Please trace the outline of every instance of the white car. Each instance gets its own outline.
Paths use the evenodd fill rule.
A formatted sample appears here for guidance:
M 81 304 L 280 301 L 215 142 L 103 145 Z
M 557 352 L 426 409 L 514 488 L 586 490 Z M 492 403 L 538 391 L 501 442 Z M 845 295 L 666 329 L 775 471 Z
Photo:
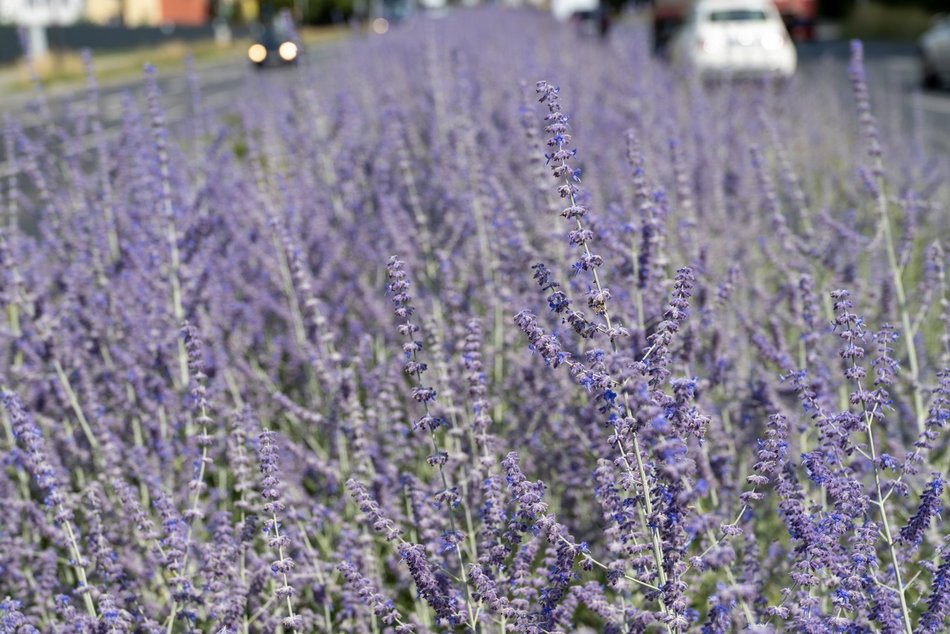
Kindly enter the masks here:
M 550 6 L 552 14 L 557 20 L 564 21 L 581 12 L 594 12 L 598 10 L 600 6 L 600 0 L 550 0 Z
M 686 21 L 674 41 L 672 52 L 674 61 L 691 65 L 705 78 L 716 78 L 772 76 L 787 78 L 794 74 L 797 63 L 797 53 L 780 15 L 771 0 L 699 0 L 693 6 Z
M 922 35 L 918 43 L 923 82 L 926 88 L 936 88 L 942 85 L 950 85 L 950 17 L 943 17 L 938 21 L 926 32 Z

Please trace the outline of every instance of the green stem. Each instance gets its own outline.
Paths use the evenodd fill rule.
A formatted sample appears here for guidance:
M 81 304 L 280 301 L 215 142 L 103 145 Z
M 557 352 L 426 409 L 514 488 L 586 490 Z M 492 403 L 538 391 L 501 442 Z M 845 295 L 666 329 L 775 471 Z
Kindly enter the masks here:
M 459 565 L 461 579 L 465 586 L 467 599 L 466 603 L 469 619 L 469 623 L 473 631 L 477 632 L 478 628 L 472 608 L 472 597 L 471 588 L 468 583 L 460 545 L 456 541 L 455 550 Z M 428 431 L 435 456 L 440 455 L 442 451 L 437 441 L 435 430 L 430 427 Z M 450 489 L 443 465 L 440 461 L 438 467 L 442 484 L 445 491 Z M 448 516 L 451 530 L 453 534 L 453 540 L 457 530 L 452 509 L 448 508 Z M 417 368 L 414 375 L 416 384 L 421 385 L 421 370 Z M 422 402 L 427 418 L 429 414 L 428 403 Z M 415 342 L 411 327 L 408 335 L 410 342 Z M 412 359 L 416 362 L 416 353 L 413 348 Z M 407 318 L 406 323 L 409 323 Z
M 90 445 L 93 450 L 97 449 L 99 445 L 83 412 L 75 392 L 72 388 L 71 384 L 62 367 L 59 360 L 54 360 L 54 367 L 59 381 L 66 394 L 70 405 L 77 418 L 82 429 Z
M 197 516 L 198 509 L 206 468 L 208 449 L 208 444 L 202 442 L 199 470 L 196 480 L 196 484 L 191 504 L 185 540 L 184 552 L 180 566 L 180 575 L 186 575 L 190 549 L 189 548 L 194 526 L 194 521 Z M 177 600 L 173 598 L 171 612 L 167 623 L 166 632 L 170 634 L 173 630 L 175 618 L 180 607 Z M 207 409 L 202 398 L 200 409 L 200 418 L 202 422 L 202 439 L 207 438 L 207 424 L 203 421 L 208 421 Z
M 926 414 L 924 408 L 920 382 L 920 374 L 914 333 L 900 268 L 897 258 L 890 224 L 887 214 L 887 203 L 881 192 L 878 197 L 878 205 L 881 210 L 882 216 L 881 221 L 883 229 L 888 261 L 891 272 L 907 348 L 908 361 L 916 421 L 918 433 L 923 433 L 925 429 Z
M 886 509 L 885 499 L 882 493 L 880 473 L 878 466 L 876 448 L 872 426 L 872 421 L 878 407 L 877 402 L 869 413 L 866 400 L 862 399 L 862 407 L 869 444 L 870 458 L 875 484 L 877 499 L 872 502 L 878 506 L 884 531 L 884 537 L 886 541 L 895 576 L 903 621 L 902 625 L 906 634 L 913 634 L 913 628 L 906 596 L 906 590 L 902 581 L 900 563 L 895 548 L 890 523 Z M 865 394 L 860 379 L 855 380 L 858 396 Z
M 653 506 L 637 432 L 631 433 L 635 459 L 642 491 L 642 506 L 648 518 L 653 515 Z M 657 570 L 657 577 L 662 588 L 667 582 L 663 561 L 663 554 L 658 531 L 648 527 L 651 537 L 653 555 Z M 608 332 L 612 330 L 612 324 L 605 300 L 604 306 L 594 310 L 603 316 Z M 567 187 L 571 207 L 577 206 L 573 187 L 568 176 L 564 176 L 564 183 Z M 599 294 L 603 298 L 603 287 L 596 267 L 591 269 L 593 281 Z M 620 451 L 625 467 L 629 473 L 632 469 L 621 440 L 616 443 Z M 628 396 L 624 392 L 624 403 L 625 413 L 629 418 L 631 414 Z M 668 616 L 672 616 L 664 602 L 660 596 L 658 601 L 662 611 Z M 586 240 L 583 244 L 584 253 L 589 259 L 592 255 Z M 583 231 L 584 227 L 579 217 L 575 217 L 575 223 L 578 231 Z M 617 353 L 617 344 L 611 333 L 610 338 L 613 351 Z M 644 361 L 653 351 L 655 346 L 651 346 L 643 356 Z M 673 632 L 673 628 L 669 624 L 664 623 L 668 632 Z M 561 167 L 566 166 L 566 160 L 560 159 Z
M 68 542 L 72 552 L 72 556 L 74 560 L 73 567 L 79 579 L 85 605 L 87 611 L 93 619 L 97 619 L 97 613 L 90 592 L 88 581 L 78 543 L 75 533 L 72 528 L 71 523 L 67 518 L 64 524 Z

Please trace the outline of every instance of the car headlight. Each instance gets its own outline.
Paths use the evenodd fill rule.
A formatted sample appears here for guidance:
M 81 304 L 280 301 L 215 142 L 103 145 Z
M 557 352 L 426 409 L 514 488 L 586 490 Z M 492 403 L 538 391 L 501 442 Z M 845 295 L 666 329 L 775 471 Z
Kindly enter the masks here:
M 725 44 L 721 38 L 713 37 L 698 37 L 695 41 L 695 49 L 697 54 L 719 53 L 725 48 Z
M 786 39 L 782 34 L 776 33 L 771 33 L 764 36 L 761 41 L 761 44 L 764 49 L 772 51 L 781 49 L 786 45 Z
M 267 55 L 266 47 L 258 43 L 254 43 L 248 50 L 248 58 L 254 63 L 261 63 L 266 59 Z
M 298 51 L 298 47 L 292 42 L 287 41 L 281 44 L 278 50 L 279 57 L 285 61 L 293 61 L 297 57 Z

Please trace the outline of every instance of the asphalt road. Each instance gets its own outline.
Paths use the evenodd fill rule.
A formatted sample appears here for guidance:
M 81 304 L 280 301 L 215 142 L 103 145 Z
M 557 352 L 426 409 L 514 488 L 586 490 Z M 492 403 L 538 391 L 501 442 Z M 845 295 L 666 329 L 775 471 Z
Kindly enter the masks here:
M 283 77 L 289 80 L 294 74 L 294 68 L 270 68 L 260 71 L 252 67 L 242 56 L 231 61 L 198 68 L 198 73 L 202 107 L 209 112 L 225 112 L 232 106 L 238 90 L 259 72 L 267 72 L 272 77 Z M 107 85 L 99 88 L 99 104 L 101 119 L 106 136 L 118 135 L 121 124 L 124 101 L 130 96 L 143 110 L 145 106 L 144 81 L 139 79 Z M 187 77 L 183 71 L 179 73 L 159 73 L 158 86 L 168 128 L 173 131 L 188 121 L 192 110 L 192 98 Z M 10 114 L 30 139 L 44 126 L 34 95 L 25 92 L 9 96 L 0 95 L 0 114 Z M 58 88 L 45 94 L 46 102 L 54 120 L 61 119 L 68 104 L 82 101 L 85 97 L 83 88 L 62 89 Z M 0 132 L 0 179 L 20 170 L 7 157 Z M 89 137 L 81 151 L 91 151 L 94 147 L 94 139 Z M 309 53 L 310 59 L 331 54 L 328 50 Z
M 868 44 L 865 48 L 866 63 L 872 82 L 872 95 L 881 88 L 874 83 L 874 78 L 884 78 L 887 86 L 898 86 L 905 113 L 905 120 L 909 120 L 915 94 L 919 94 L 919 103 L 928 131 L 927 138 L 935 151 L 950 157 L 950 90 L 918 92 L 919 73 L 913 45 L 901 44 Z M 212 111 L 225 111 L 232 103 L 239 88 L 257 73 L 244 59 L 236 59 L 230 62 L 199 68 L 202 99 L 205 108 Z M 850 53 L 847 41 L 804 44 L 799 48 L 799 71 L 805 90 L 810 77 L 829 72 L 829 64 L 839 66 L 835 72 L 843 73 Z M 191 110 L 191 98 L 185 73 L 160 75 L 159 85 L 169 127 L 174 128 L 187 121 Z M 143 84 L 139 79 L 122 84 L 106 86 L 100 89 L 100 106 L 106 134 L 117 134 L 121 119 L 123 101 L 128 94 L 140 104 L 144 103 Z M 31 136 L 41 124 L 40 116 L 30 105 L 31 97 L 25 93 L 11 96 L 0 96 L 0 113 L 10 113 Z M 74 89 L 70 92 L 57 91 L 49 93 L 47 100 L 54 117 L 61 117 L 66 103 L 82 98 L 82 91 Z M 4 154 L 3 143 L 0 143 L 0 178 L 17 170 Z M 308 51 L 309 59 L 333 55 L 333 46 Z M 271 69 L 264 71 L 289 78 L 294 76 L 293 69 Z M 91 138 L 87 150 L 93 147 Z
M 950 89 L 920 91 L 920 69 L 914 45 L 897 43 L 868 43 L 864 45 L 866 66 L 869 78 L 872 103 L 884 97 L 883 92 L 896 89 L 896 94 L 888 94 L 888 98 L 900 98 L 905 121 L 910 121 L 915 99 L 919 99 L 918 105 L 921 110 L 927 138 L 932 150 L 950 158 Z M 836 72 L 844 73 L 850 56 L 850 46 L 848 42 L 836 41 L 806 44 L 799 46 L 799 72 L 806 86 L 809 76 L 828 72 L 829 64 L 839 67 Z

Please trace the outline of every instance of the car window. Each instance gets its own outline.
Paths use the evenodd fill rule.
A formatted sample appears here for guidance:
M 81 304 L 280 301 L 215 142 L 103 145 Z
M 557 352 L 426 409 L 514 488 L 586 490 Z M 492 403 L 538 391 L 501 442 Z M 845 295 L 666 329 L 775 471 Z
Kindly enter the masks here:
M 745 22 L 764 21 L 768 18 L 766 14 L 763 10 L 747 9 L 728 9 L 726 10 L 715 10 L 710 12 L 707 19 L 712 22 Z
M 262 27 L 257 36 L 259 40 L 266 44 L 278 44 L 283 42 L 293 40 L 292 35 L 290 31 L 284 27 L 271 23 Z

